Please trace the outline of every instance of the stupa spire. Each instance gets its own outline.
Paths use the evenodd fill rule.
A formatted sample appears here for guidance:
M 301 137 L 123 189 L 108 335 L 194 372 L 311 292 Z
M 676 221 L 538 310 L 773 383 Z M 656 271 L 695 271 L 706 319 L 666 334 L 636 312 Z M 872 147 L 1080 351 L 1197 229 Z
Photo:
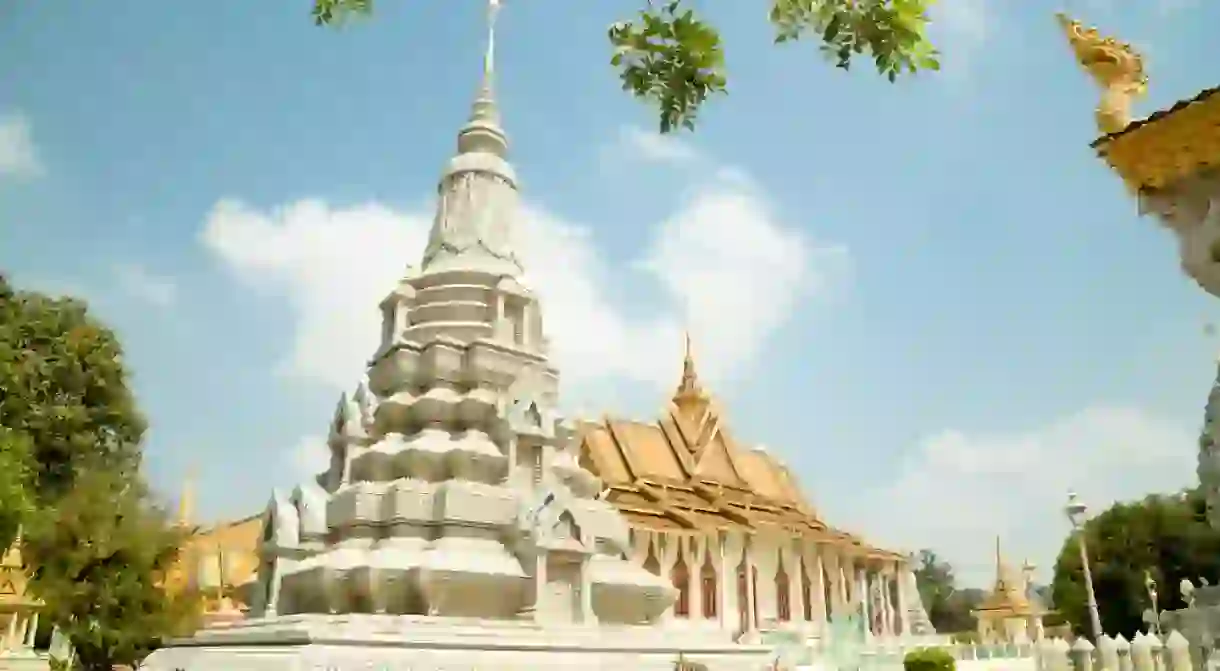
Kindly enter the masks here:
M 507 138 L 500 126 L 500 116 L 494 93 L 496 30 L 496 21 L 501 5 L 501 0 L 488 0 L 487 9 L 487 30 L 481 87 L 472 107 L 471 116 L 459 136 L 459 152 L 484 151 L 503 157 L 507 150 Z
M 439 203 L 421 266 L 421 273 L 470 271 L 521 278 L 523 270 L 514 245 L 517 192 L 515 172 L 507 161 L 508 139 L 500 124 L 500 115 L 494 94 L 496 21 L 502 0 L 487 0 L 487 33 L 481 85 L 469 118 L 458 134 L 457 154 L 450 159 L 439 184 Z

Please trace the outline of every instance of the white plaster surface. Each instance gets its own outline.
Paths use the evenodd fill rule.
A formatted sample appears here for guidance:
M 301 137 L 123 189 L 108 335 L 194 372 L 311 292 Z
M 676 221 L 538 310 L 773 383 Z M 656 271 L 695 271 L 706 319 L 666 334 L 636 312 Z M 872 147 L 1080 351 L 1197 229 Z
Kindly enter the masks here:
M 475 670 L 528 671 L 558 669 L 657 671 L 673 669 L 678 657 L 706 664 L 709 671 L 761 671 L 770 667 L 773 658 L 768 647 L 726 643 L 723 638 L 689 633 L 677 637 L 659 627 L 563 626 L 548 627 L 526 622 L 410 616 L 353 615 L 304 615 L 252 620 L 229 627 L 203 631 L 192 640 L 152 653 L 140 668 L 150 671 L 345 671 L 359 669 L 427 671 L 471 671 Z

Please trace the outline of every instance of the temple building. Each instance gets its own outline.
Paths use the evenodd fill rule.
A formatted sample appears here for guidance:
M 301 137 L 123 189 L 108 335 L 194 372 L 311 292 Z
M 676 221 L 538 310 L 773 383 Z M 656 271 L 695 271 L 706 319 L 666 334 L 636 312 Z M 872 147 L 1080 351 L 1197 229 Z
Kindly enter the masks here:
M 608 417 L 576 421 L 579 464 L 603 481 L 602 496 L 622 514 L 631 528 L 631 561 L 673 583 L 678 597 L 665 616 L 681 626 L 726 629 L 736 634 L 783 629 L 814 638 L 822 634 L 835 614 L 859 613 L 874 637 L 934 633 L 915 589 L 908 555 L 872 546 L 855 535 L 828 526 L 809 504 L 792 471 L 771 451 L 738 443 L 718 402 L 701 384 L 688 337 L 682 376 L 662 416 L 651 423 Z M 325 476 L 289 495 L 279 494 L 267 512 L 201 530 L 182 553 L 179 577 L 204 591 L 208 623 L 223 622 L 248 611 L 257 597 L 257 572 L 261 557 L 275 541 L 271 529 L 276 513 L 303 505 L 324 492 Z M 336 411 L 331 441 L 341 441 L 347 398 Z M 191 503 L 184 504 L 180 516 L 189 523 Z M 317 519 L 316 538 L 326 533 Z M 304 532 L 310 520 L 297 516 Z
M 1000 547 L 1000 540 L 997 536 L 995 551 L 996 578 L 992 588 L 975 611 L 979 637 L 983 643 L 1026 643 L 1044 638 L 1043 617 L 1047 614 L 1042 603 L 1033 593 L 1032 584 L 1033 566 L 1027 562 L 1018 574 L 1004 559 Z
M 773 665 L 775 649 L 761 635 L 776 630 L 817 637 L 832 617 L 860 623 L 864 634 L 929 633 L 907 557 L 829 527 L 807 502 L 791 472 L 771 454 L 734 441 L 720 407 L 700 384 L 688 342 L 681 380 L 662 417 L 652 422 L 570 419 L 559 413 L 559 369 L 551 362 L 541 302 L 529 284 L 515 245 L 518 185 L 492 84 L 494 32 L 490 30 L 482 85 L 439 181 L 436 214 L 422 258 L 381 300 L 381 340 L 351 393 L 341 395 L 329 423 L 327 470 L 286 492 L 274 491 L 262 516 L 213 527 L 190 542 L 182 557 L 184 578 L 217 594 L 208 606 L 213 615 L 247 613 L 152 654 L 145 662 L 150 670 L 243 668 L 257 657 L 260 669 L 349 668 L 411 662 L 414 668 L 673 668 L 675 659 L 693 660 L 711 671 L 752 671 Z
M 0 560 L 0 655 L 31 654 L 38 648 L 45 651 L 50 634 L 50 628 L 43 623 L 40 629 L 39 613 L 43 604 L 27 592 L 28 575 L 20 552 L 20 537 L 10 546 Z
M 580 464 L 603 480 L 607 497 L 631 524 L 633 560 L 672 581 L 679 595 L 669 615 L 697 626 L 714 626 L 743 631 L 791 628 L 812 637 L 822 633 L 830 616 L 860 611 L 871 635 L 886 636 L 913 632 L 913 622 L 927 622 L 917 596 L 902 588 L 901 574 L 910 570 L 907 556 L 871 546 L 859 538 L 826 525 L 805 498 L 793 473 L 770 450 L 742 445 L 734 437 L 720 405 L 700 383 L 688 338 L 681 380 L 662 417 L 651 423 L 609 418 L 580 422 Z
M 176 563 L 166 577 L 166 589 L 174 595 L 189 591 L 198 595 L 201 600 L 203 625 L 208 626 L 244 617 L 249 599 L 243 591 L 258 567 L 256 548 L 262 535 L 263 520 L 261 515 L 256 514 L 237 520 L 197 529 L 181 549 Z M 178 524 L 183 527 L 194 526 L 194 484 L 188 480 L 179 498 Z

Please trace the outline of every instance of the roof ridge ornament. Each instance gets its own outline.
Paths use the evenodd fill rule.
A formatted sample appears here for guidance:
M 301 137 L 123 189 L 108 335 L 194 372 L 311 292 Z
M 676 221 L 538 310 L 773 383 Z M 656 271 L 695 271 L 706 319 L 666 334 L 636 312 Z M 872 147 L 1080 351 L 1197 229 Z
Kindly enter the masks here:
M 690 334 L 687 330 L 684 335 L 684 350 L 683 371 L 679 386 L 674 398 L 675 401 L 686 400 L 707 400 L 707 395 L 698 379 Z
M 1101 99 L 1095 113 L 1096 121 L 1101 134 L 1108 135 L 1122 131 L 1131 123 L 1131 104 L 1146 93 L 1148 80 L 1144 70 L 1143 57 L 1130 45 L 1111 37 L 1102 36 L 1096 28 L 1088 28 L 1060 11 L 1056 17 L 1067 38 L 1079 64 L 1102 89 Z

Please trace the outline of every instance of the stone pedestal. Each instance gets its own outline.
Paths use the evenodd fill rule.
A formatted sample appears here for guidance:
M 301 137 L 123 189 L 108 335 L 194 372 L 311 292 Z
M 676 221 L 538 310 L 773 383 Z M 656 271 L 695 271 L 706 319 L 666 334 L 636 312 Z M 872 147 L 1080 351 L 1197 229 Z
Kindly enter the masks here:
M 149 671 L 221 669 L 228 671 L 346 671 L 350 670 L 471 671 L 489 669 L 500 671 L 593 670 L 671 671 L 680 655 L 685 661 L 705 664 L 709 671 L 762 671 L 771 667 L 773 654 L 770 646 L 746 646 L 726 641 L 714 633 L 684 632 L 679 636 L 655 626 L 544 626 L 531 622 L 413 616 L 348 615 L 300 615 L 249 621 L 222 629 L 201 631 L 196 637 L 152 653 L 140 667 Z

